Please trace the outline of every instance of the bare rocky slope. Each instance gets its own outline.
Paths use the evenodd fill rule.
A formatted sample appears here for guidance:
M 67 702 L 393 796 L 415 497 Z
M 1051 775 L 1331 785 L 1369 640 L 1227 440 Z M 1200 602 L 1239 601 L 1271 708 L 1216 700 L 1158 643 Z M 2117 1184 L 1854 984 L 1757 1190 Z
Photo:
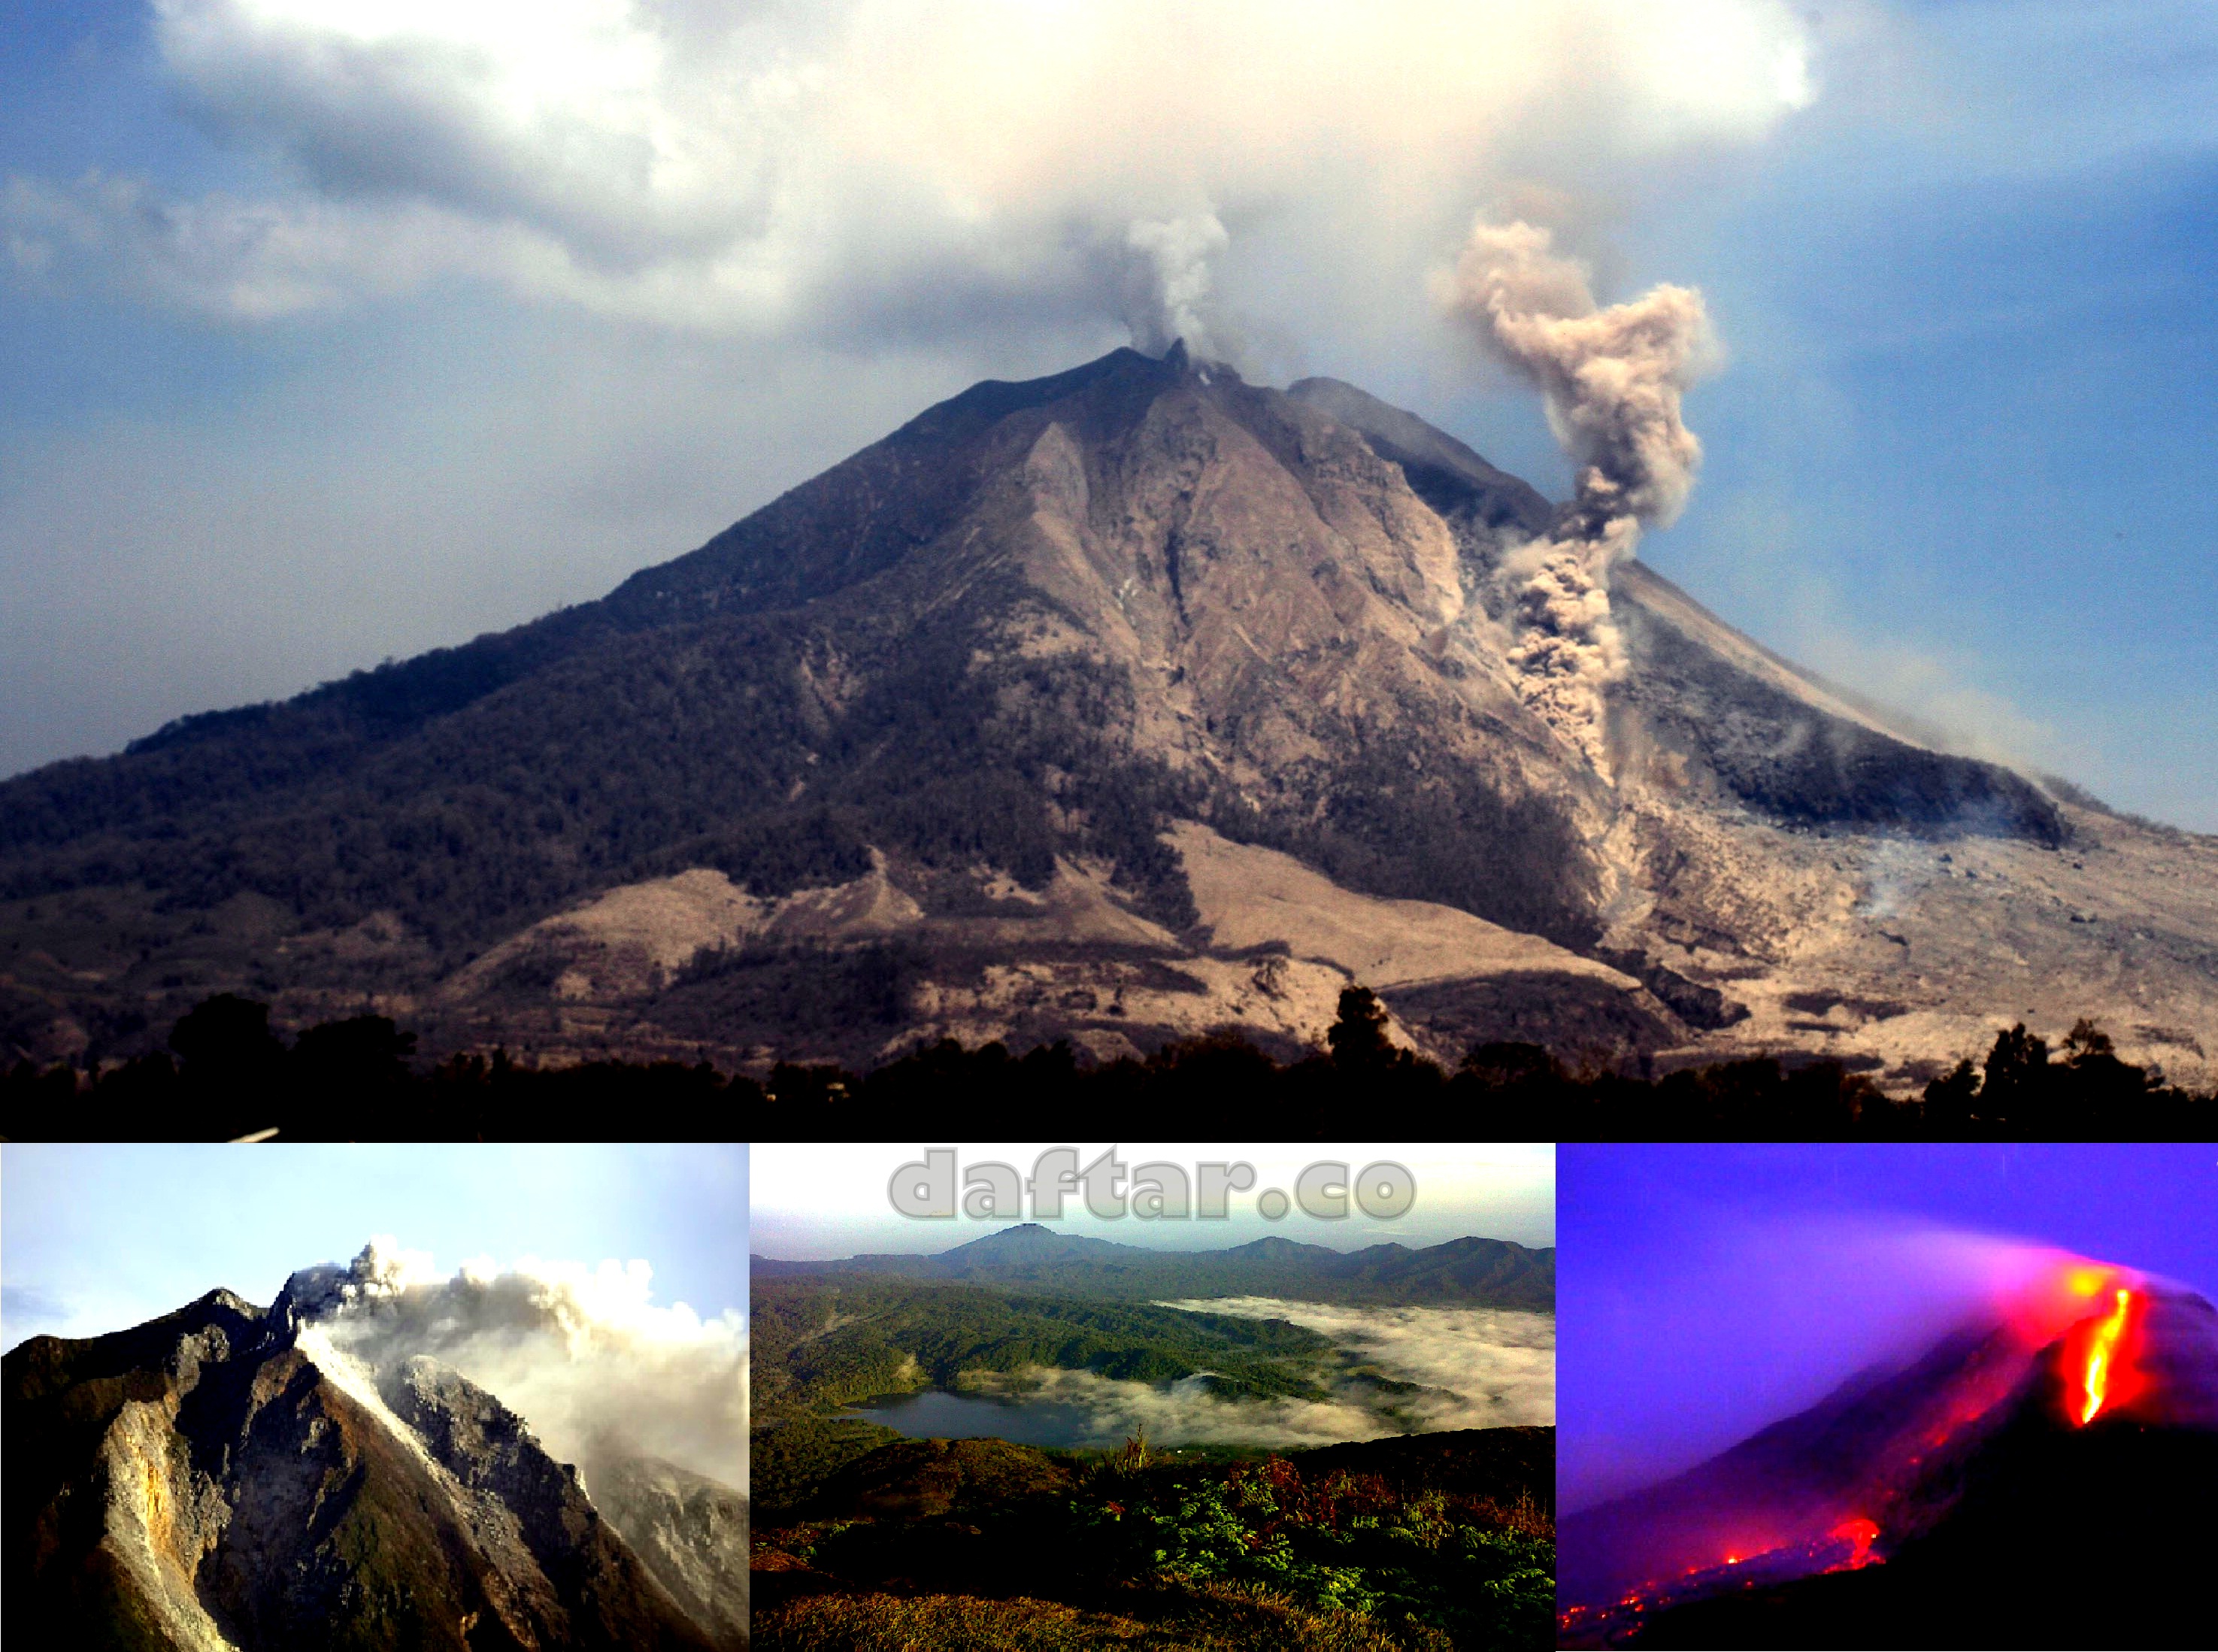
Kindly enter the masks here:
M 1072 1040 L 1103 1057 L 1230 1026 L 1285 1053 L 1317 1041 L 1351 981 L 1379 991 L 1400 1038 L 1452 1063 L 1474 1042 L 1525 1039 L 1590 1060 L 1667 1065 L 1757 1053 L 1838 1058 L 1898 1085 L 1918 1083 L 2019 1019 L 2053 1036 L 2088 1015 L 2133 1059 L 2194 1084 L 2218 1080 L 2218 842 L 2120 817 L 2060 785 L 1954 754 L 1763 649 L 1637 562 L 1617 569 L 1610 599 L 1628 652 L 1596 753 L 1549 724 L 1521 689 L 1505 557 L 1550 526 L 1549 502 L 1424 422 L 1335 381 L 1260 388 L 1176 351 L 1161 361 L 1124 350 L 1051 379 L 976 386 L 604 600 L 271 705 L 185 719 L 112 759 L 57 764 L 0 786 L 0 1036 L 35 1058 L 123 1054 L 207 991 L 247 991 L 297 1022 L 375 1009 L 424 1030 L 430 1046 L 870 1063 L 927 1038 Z
M 746 1645 L 745 1601 L 684 1599 L 663 1581 L 745 1568 L 743 1535 L 675 1531 L 641 1496 L 625 1506 L 639 1524 L 637 1550 L 590 1499 L 575 1468 L 553 1461 L 501 1402 L 436 1362 L 418 1357 L 380 1374 L 355 1367 L 288 1323 L 220 1289 L 163 1320 L 83 1341 L 36 1336 L 4 1357 L 9 1458 L 4 1489 L 5 1626 L 9 1644 L 201 1652 L 408 1646 L 464 1652 L 640 1649 L 701 1652 Z
M 1711 1647 L 1851 1646 L 2194 1647 L 2209 1640 L 2204 1563 L 2218 1531 L 2208 1490 L 2218 1451 L 2218 1311 L 2197 1295 L 2155 1282 L 2130 1292 L 2105 1289 L 2036 1332 L 1977 1316 L 1905 1365 L 1861 1372 L 1812 1407 L 1777 1422 L 1681 1475 L 1570 1515 L 1562 1524 L 1558 1645 Z M 2087 1581 L 2132 1578 L 2130 1588 Z

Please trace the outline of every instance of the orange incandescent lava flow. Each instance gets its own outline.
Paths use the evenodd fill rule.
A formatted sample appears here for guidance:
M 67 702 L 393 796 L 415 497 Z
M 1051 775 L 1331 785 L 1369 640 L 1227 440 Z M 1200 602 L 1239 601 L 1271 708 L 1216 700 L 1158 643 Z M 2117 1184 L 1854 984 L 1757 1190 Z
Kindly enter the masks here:
M 2077 1420 L 2084 1426 L 2103 1409 L 2112 1389 L 2120 1342 L 2125 1330 L 2132 1303 L 2132 1293 L 2123 1288 L 2116 1291 L 2116 1307 L 2095 1326 L 2087 1346 L 2081 1385 L 2083 1395 Z
M 1860 1569 L 1873 1562 L 1872 1546 L 1880 1534 L 1880 1528 L 1874 1522 L 1862 1517 L 1854 1517 L 1839 1524 L 1828 1534 L 1832 1539 L 1847 1542 L 1853 1545 L 1852 1553 L 1846 1560 L 1827 1569 L 1835 1571 Z

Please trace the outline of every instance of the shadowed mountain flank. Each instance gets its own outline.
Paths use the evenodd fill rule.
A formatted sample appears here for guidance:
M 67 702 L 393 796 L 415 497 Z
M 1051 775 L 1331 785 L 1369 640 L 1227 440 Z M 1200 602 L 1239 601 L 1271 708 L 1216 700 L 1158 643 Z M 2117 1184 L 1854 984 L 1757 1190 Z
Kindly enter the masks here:
M 183 719 L 114 758 L 53 765 L 0 785 L 0 1037 L 36 1061 L 127 1055 L 212 991 L 257 996 L 295 1025 L 375 1002 L 423 1030 L 427 1049 L 526 1047 L 538 1056 L 878 1061 L 927 1039 L 1072 1043 L 1105 1059 L 1230 1028 L 1282 1055 L 1317 1045 L 1351 982 L 1386 1000 L 1395 1038 L 1451 1064 L 1478 1043 L 1532 1041 L 1597 1065 L 1778 1054 L 1853 1058 L 1920 1082 L 2017 1019 L 2102 1020 L 2128 1056 L 2198 1080 L 2218 1040 L 2218 847 L 2116 817 L 2001 767 L 1942 751 L 1766 652 L 1634 562 L 1613 575 L 1628 665 L 1610 687 L 1599 752 L 1541 716 L 1517 643 L 1518 560 L 1558 512 L 1448 434 L 1336 380 L 1270 390 L 1175 349 L 1160 360 L 1126 349 L 1047 379 L 977 384 L 604 599 L 269 705 Z M 1817 992 L 1894 1015 L 1798 1009 Z

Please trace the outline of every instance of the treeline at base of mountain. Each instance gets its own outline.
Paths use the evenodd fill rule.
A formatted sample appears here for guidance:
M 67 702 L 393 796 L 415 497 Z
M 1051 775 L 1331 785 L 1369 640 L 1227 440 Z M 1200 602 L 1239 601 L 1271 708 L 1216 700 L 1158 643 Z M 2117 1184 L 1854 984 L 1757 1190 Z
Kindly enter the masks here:
M 1136 1438 L 1115 1452 L 1035 1450 L 994 1439 L 889 1440 L 784 1487 L 782 1501 L 756 1505 L 752 1634 L 757 1649 L 939 1646 L 1095 1648 L 1261 1646 L 1375 1651 L 1543 1648 L 1554 1643 L 1553 1429 L 1505 1428 L 1391 1438 L 1278 1454 L 1261 1449 L 1159 1450 Z
M 1016 1054 L 998 1042 L 970 1048 L 945 1039 L 864 1072 L 781 1062 L 760 1076 L 726 1073 L 708 1064 L 607 1059 L 538 1067 L 498 1050 L 418 1063 L 416 1036 L 381 1015 L 311 1025 L 288 1044 L 270 1027 L 267 1005 L 226 993 L 206 1000 L 178 1021 L 165 1049 L 86 1073 L 65 1064 L 39 1069 L 25 1060 L 0 1077 L 0 1135 L 10 1139 L 225 1139 L 267 1132 L 293 1138 L 493 1139 L 544 1135 L 554 1108 L 623 1109 L 620 1113 L 571 1112 L 567 1121 L 590 1132 L 598 1120 L 630 1138 L 718 1128 L 739 1135 L 867 1139 L 902 1133 L 909 1109 L 922 1102 L 960 1105 L 967 1130 L 1032 1132 L 1042 1101 L 1173 1109 L 1188 1128 L 1292 1139 L 1341 1133 L 1350 1103 L 1447 1105 L 1462 1137 L 1504 1140 L 1946 1139 L 2171 1140 L 2208 1137 L 2218 1126 L 2218 1095 L 2192 1093 L 2120 1058 L 2101 1028 L 2082 1019 L 2055 1049 L 2021 1024 L 2000 1031 L 1981 1062 L 1967 1058 L 1913 1096 L 1894 1096 L 1840 1062 L 1753 1058 L 1651 1075 L 1571 1067 L 1546 1048 L 1521 1042 L 1476 1045 L 1453 1071 L 1391 1041 L 1385 1009 L 1366 988 L 1344 991 L 1324 1050 L 1285 1063 L 1230 1031 L 1174 1042 L 1146 1058 L 1095 1062 L 1061 1040 Z

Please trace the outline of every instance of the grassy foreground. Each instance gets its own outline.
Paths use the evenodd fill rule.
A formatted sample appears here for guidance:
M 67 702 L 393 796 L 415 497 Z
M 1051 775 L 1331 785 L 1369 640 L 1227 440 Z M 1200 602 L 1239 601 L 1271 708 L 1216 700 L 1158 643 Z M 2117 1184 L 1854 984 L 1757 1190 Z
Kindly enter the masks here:
M 760 1652 L 794 1649 L 1236 1648 L 1427 1649 L 1538 1648 L 1553 1643 L 1552 1430 L 1507 1429 L 1404 1438 L 1279 1456 L 1159 1453 L 1136 1439 L 1115 1454 L 1047 1453 L 994 1440 L 902 1440 L 850 1460 L 797 1507 L 764 1510 L 754 1542 L 753 1631 Z

